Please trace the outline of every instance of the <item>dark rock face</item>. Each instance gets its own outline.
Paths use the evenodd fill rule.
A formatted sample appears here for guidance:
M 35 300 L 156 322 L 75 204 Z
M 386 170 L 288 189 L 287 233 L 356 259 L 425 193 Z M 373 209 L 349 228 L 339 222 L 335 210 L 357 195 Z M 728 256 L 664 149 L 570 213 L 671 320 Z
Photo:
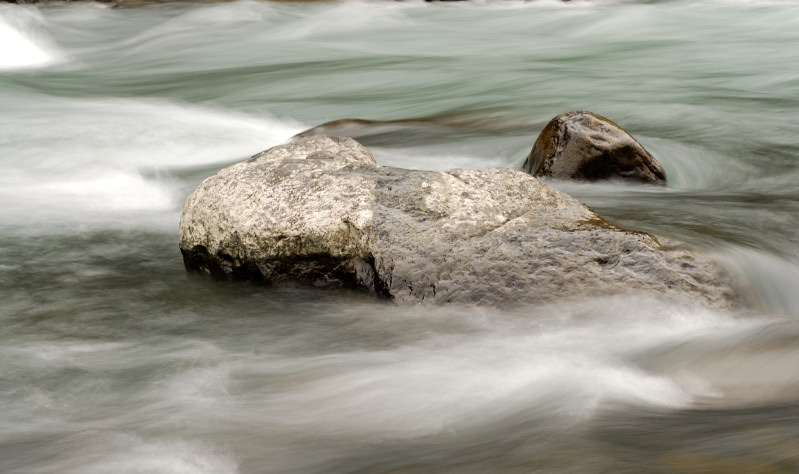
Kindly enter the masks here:
M 359 288 L 396 302 L 430 302 L 441 304 L 521 305 L 578 297 L 646 291 L 716 306 L 731 306 L 735 298 L 733 283 L 715 263 L 685 250 L 665 250 L 652 235 L 621 229 L 604 220 L 577 200 L 520 171 L 510 169 L 430 171 L 408 170 L 377 165 L 370 152 L 353 139 L 313 136 L 273 148 L 223 170 L 204 181 L 186 200 L 180 225 L 179 242 L 187 269 L 222 278 L 248 278 L 270 283 Z
M 620 179 L 640 182 L 665 184 L 666 180 L 665 172 L 660 164 L 651 154 L 626 131 L 608 119 L 593 113 L 584 111 L 577 111 L 559 115 L 552 119 L 542 131 L 523 165 L 523 170 L 535 176 L 545 176 L 554 178 L 593 181 L 609 179 Z

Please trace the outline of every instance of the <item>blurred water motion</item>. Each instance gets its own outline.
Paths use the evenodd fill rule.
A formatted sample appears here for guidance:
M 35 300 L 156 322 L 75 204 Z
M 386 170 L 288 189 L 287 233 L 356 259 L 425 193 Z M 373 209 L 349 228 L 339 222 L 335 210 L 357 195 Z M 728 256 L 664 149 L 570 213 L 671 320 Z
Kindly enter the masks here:
M 799 472 L 799 315 L 798 163 L 799 7 L 793 3 L 741 1 L 696 5 L 679 2 L 396 2 L 175 4 L 114 11 L 86 4 L 67 7 L 0 6 L 0 323 L 0 471 L 35 473 L 176 472 Z M 214 282 L 186 275 L 175 240 L 183 199 L 201 180 L 222 168 L 320 124 L 350 117 L 363 120 L 328 124 L 329 131 L 356 136 L 370 147 L 381 164 L 423 169 L 519 167 L 541 128 L 559 112 L 590 109 L 623 125 L 663 163 L 671 182 L 667 188 L 552 182 L 615 222 L 682 241 L 715 258 L 740 278 L 751 306 L 731 315 L 648 294 L 628 294 L 505 311 L 469 308 L 398 307 L 356 294 Z

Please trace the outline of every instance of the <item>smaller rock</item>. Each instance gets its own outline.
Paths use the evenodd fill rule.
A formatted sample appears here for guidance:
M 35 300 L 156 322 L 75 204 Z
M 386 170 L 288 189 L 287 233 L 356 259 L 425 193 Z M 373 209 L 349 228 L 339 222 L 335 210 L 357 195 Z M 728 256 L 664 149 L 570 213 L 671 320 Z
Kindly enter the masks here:
M 539 135 L 531 151 L 523 165 L 523 170 L 537 177 L 544 176 L 563 179 L 594 181 L 614 178 L 649 183 L 665 184 L 666 178 L 665 171 L 658 161 L 637 141 L 625 130 L 607 118 L 587 111 L 576 111 L 559 115 L 551 120 Z

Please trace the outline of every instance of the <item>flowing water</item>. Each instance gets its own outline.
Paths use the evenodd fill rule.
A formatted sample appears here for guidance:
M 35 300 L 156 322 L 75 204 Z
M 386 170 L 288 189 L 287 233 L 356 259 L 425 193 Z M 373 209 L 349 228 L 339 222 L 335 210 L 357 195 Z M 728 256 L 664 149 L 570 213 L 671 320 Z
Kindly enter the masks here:
M 173 4 L 114 10 L 90 4 L 51 6 L 0 6 L 0 473 L 693 472 L 799 472 L 799 28 L 799 3 L 779 1 L 652 2 L 543 0 L 454 3 L 386 2 Z M 638 293 L 513 310 L 399 307 L 363 295 L 210 281 L 186 274 L 176 240 L 182 201 L 203 178 L 312 126 L 340 118 L 423 120 L 351 128 L 383 164 L 422 169 L 519 167 L 541 128 L 558 113 L 582 109 L 608 116 L 629 130 L 664 164 L 671 183 L 665 188 L 551 182 L 617 223 L 682 241 L 718 261 L 739 277 L 750 304 L 731 314 Z

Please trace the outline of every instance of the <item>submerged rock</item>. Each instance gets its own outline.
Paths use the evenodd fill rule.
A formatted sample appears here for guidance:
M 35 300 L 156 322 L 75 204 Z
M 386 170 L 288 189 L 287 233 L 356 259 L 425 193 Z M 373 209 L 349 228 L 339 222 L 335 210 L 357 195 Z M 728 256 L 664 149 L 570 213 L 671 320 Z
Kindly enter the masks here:
M 614 178 L 649 183 L 665 184 L 666 178 L 665 171 L 658 161 L 639 143 L 627 132 L 609 119 L 587 111 L 577 111 L 559 115 L 551 120 L 541 132 L 523 165 L 525 171 L 535 176 L 547 176 L 556 178 L 594 181 Z
M 204 181 L 186 200 L 180 224 L 180 245 L 187 268 L 223 278 L 249 278 L 277 284 L 285 283 L 360 288 L 398 302 L 473 303 L 496 305 L 527 304 L 564 298 L 648 290 L 672 297 L 687 296 L 706 304 L 724 306 L 735 300 L 732 285 L 722 270 L 711 261 L 684 250 L 664 250 L 653 236 L 616 227 L 573 198 L 546 185 L 530 175 L 510 169 L 431 171 L 409 170 L 377 165 L 370 152 L 354 139 L 314 136 L 273 148 L 223 170 Z
M 493 139 L 499 136 L 519 136 L 529 133 L 529 124 L 523 124 L 491 111 L 439 115 L 391 120 L 369 120 L 354 118 L 340 119 L 323 123 L 292 136 L 294 140 L 315 135 L 330 135 L 351 137 L 368 146 L 406 147 L 410 144 L 417 146 L 421 144 L 451 142 L 481 136 Z

